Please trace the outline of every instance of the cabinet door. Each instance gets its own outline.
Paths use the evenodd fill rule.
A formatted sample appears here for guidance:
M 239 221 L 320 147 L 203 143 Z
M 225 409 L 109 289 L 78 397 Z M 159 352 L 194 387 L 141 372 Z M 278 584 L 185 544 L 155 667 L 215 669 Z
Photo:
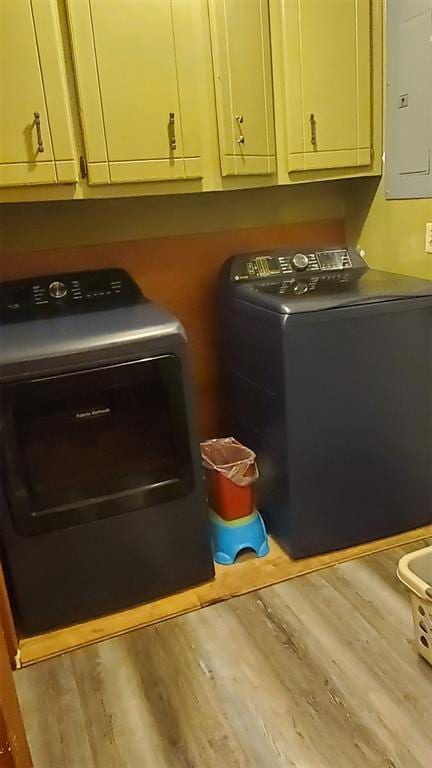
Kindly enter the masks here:
M 221 167 L 223 176 L 246 174 L 270 174 L 276 171 L 273 107 L 268 0 L 210 0 L 209 4 L 216 99 Z
M 90 184 L 193 178 L 201 176 L 201 165 L 195 79 L 196 65 L 196 49 L 193 36 L 193 0 L 68 0 L 69 18 Z
M 0 109 L 0 186 L 55 183 L 76 181 L 76 176 L 68 104 L 63 65 L 59 23 L 55 3 L 51 0 L 0 0 L 0 70 L 1 86 Z
M 289 163 L 290 170 L 321 169 L 368 165 L 371 161 L 371 71 L 370 48 L 370 0 L 285 0 L 285 44 L 286 50 Z

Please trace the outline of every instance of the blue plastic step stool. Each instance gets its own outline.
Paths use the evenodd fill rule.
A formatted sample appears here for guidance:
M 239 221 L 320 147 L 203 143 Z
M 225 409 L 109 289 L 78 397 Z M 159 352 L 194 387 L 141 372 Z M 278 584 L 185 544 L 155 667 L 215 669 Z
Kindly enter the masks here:
M 262 518 L 258 511 L 254 511 L 251 515 L 229 522 L 224 520 L 211 510 L 210 519 L 213 550 L 213 556 L 216 563 L 227 565 L 233 564 L 237 556 L 242 550 L 251 549 L 255 551 L 258 557 L 262 557 L 268 554 L 269 548 L 266 530 Z

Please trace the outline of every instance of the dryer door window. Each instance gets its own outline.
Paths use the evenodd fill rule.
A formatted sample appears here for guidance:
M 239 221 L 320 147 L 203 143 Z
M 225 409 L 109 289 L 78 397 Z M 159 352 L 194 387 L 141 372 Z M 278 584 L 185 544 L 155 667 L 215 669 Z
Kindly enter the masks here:
M 4 451 L 6 487 L 17 531 L 27 534 L 60 528 L 115 514 L 133 511 L 190 493 L 193 481 L 187 418 L 182 384 L 181 363 L 174 354 L 161 357 L 11 385 L 6 390 L 6 402 Z

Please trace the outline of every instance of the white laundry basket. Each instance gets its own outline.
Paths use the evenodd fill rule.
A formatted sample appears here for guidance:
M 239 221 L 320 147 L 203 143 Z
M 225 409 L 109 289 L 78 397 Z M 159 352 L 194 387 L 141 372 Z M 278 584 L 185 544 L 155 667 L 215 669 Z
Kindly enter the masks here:
M 397 574 L 399 578 L 410 591 L 413 614 L 414 626 L 419 653 L 432 665 L 432 545 L 416 552 L 403 556 L 399 562 Z

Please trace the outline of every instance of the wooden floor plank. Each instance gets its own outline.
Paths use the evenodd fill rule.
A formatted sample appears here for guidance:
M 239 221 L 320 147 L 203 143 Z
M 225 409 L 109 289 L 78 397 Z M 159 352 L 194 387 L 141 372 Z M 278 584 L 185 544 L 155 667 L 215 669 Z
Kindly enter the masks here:
M 36 768 L 240 768 L 430 768 L 432 751 L 432 668 L 416 653 L 408 595 L 396 576 L 397 559 L 404 553 L 422 547 L 423 541 L 300 577 L 52 659 L 14 673 Z
M 19 643 L 21 662 L 23 666 L 108 638 L 117 636 L 135 629 L 188 613 L 202 607 L 210 605 L 305 574 L 391 548 L 422 540 L 432 535 L 432 525 L 344 550 L 298 560 L 294 560 L 285 554 L 275 541 L 270 541 L 270 554 L 261 559 L 253 558 L 237 563 L 233 566 L 216 566 L 216 580 L 156 601 L 107 616 L 29 638 L 21 638 Z

